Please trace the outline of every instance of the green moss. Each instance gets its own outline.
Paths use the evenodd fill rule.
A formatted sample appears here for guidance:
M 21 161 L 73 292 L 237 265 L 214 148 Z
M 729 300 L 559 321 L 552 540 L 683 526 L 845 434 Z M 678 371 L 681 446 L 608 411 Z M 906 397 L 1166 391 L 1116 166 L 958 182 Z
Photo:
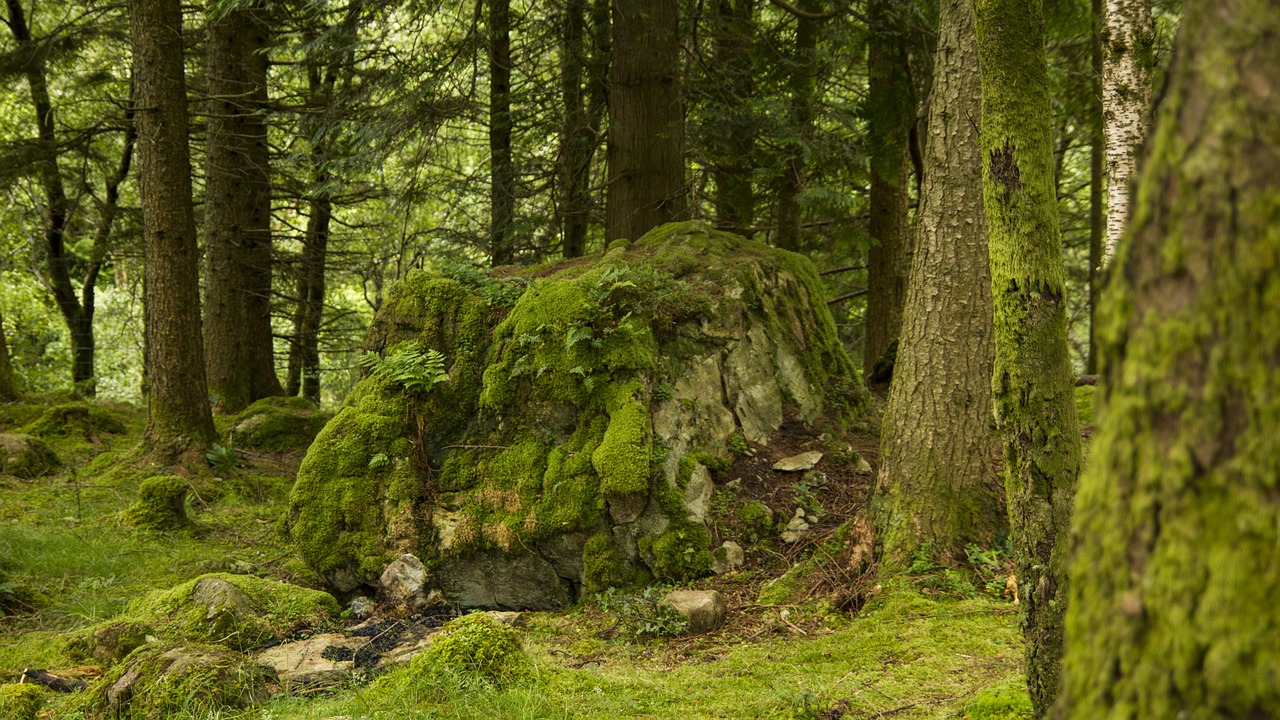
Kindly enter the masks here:
M 29 479 L 50 474 L 60 466 L 61 462 L 55 452 L 40 438 L 28 435 L 3 433 L 0 437 L 0 473 Z
M 10 684 L 0 685 L 0 716 L 12 720 L 37 720 L 39 713 L 45 703 L 44 693 L 38 685 L 23 683 L 25 684 Z
M 583 553 L 583 591 L 588 594 L 595 594 L 610 588 L 628 587 L 635 584 L 637 579 L 636 570 L 626 558 L 609 533 L 601 532 L 592 536 L 586 543 Z
M 491 686 L 502 686 L 517 680 L 529 672 L 532 666 L 521 645 L 518 633 L 482 612 L 458 618 L 446 624 L 428 650 L 413 659 L 410 669 L 411 673 L 420 677 L 431 677 L 443 672 L 453 674 L 466 684 L 474 683 Z
M 268 683 L 275 681 L 274 672 L 258 664 L 250 658 L 217 645 L 154 643 L 139 648 L 101 678 L 76 700 L 87 717 L 141 720 L 160 720 L 177 716 L 204 717 L 219 715 L 225 710 L 251 707 L 268 699 Z M 116 686 L 126 684 L 130 689 L 120 692 Z
M 192 640 L 224 644 L 239 649 L 251 649 L 269 641 L 282 639 L 303 630 L 327 624 L 339 615 L 340 607 L 330 594 L 253 576 L 211 572 L 170 589 L 153 592 L 129 604 L 126 616 L 137 624 L 155 628 L 160 634 Z M 201 582 L 213 579 L 228 584 L 235 589 L 229 592 L 224 585 Z M 198 588 L 204 588 L 202 598 L 196 598 Z
M 132 524 L 140 528 L 157 531 L 169 531 L 189 527 L 192 523 L 186 512 L 186 498 L 189 486 L 187 480 L 179 476 L 170 475 L 146 478 L 139 487 L 139 496 L 137 501 L 125 511 L 125 517 Z
M 23 433 L 45 437 L 55 436 L 60 437 L 80 436 L 86 438 L 95 437 L 105 434 L 121 434 L 126 432 L 126 426 L 120 417 L 114 412 L 102 406 L 88 402 L 73 402 L 53 406 L 44 411 L 40 416 L 24 428 Z
M 651 567 L 656 578 L 661 580 L 678 581 L 692 580 L 708 575 L 714 558 L 709 549 L 710 536 L 703 524 L 681 521 L 655 539 L 645 538 L 640 547 L 642 553 L 651 556 Z
M 1033 717 L 1031 702 L 1027 691 L 1025 677 L 1016 675 L 1005 679 L 979 692 L 966 707 L 962 717 L 966 720 L 1028 720 Z
M 1094 415 L 1093 411 L 1095 392 L 1094 386 L 1082 386 L 1075 388 L 1075 402 L 1078 421 L 1082 427 L 1092 427 Z
M 232 437 L 239 446 L 275 451 L 307 448 L 330 418 L 329 414 L 319 412 L 311 402 L 301 397 L 281 397 L 262 398 L 235 416 L 232 422 Z
M 734 512 L 734 517 L 738 529 L 742 536 L 752 542 L 772 535 L 773 527 L 773 516 L 768 507 L 758 500 L 750 499 L 741 504 Z
M 651 425 L 647 404 L 636 399 L 641 390 L 637 382 L 625 382 L 610 387 L 604 402 L 609 416 L 609 423 L 602 442 L 592 455 L 592 463 L 599 475 L 601 492 L 608 498 L 624 497 L 643 493 L 648 489 Z
M 108 621 L 68 635 L 64 641 L 64 649 L 68 657 L 76 661 L 94 661 L 104 664 L 114 664 L 145 643 L 148 635 L 154 635 L 155 631 L 150 623 L 132 618 L 125 618 Z

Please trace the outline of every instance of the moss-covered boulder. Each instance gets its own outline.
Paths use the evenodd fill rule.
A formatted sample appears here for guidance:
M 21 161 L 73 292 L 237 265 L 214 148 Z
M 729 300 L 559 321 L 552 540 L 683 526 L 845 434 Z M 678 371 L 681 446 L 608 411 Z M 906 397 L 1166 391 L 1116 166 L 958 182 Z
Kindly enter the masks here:
M 531 664 L 520 643 L 518 632 L 483 613 L 476 613 L 452 620 L 443 627 L 427 650 L 413 659 L 409 668 L 412 674 L 431 676 L 447 673 L 454 675 L 464 684 L 482 684 L 500 686 L 511 682 L 528 673 Z
M 96 438 L 106 434 L 122 434 L 127 431 L 121 412 L 90 402 L 79 401 L 55 405 L 46 409 L 42 414 L 23 429 L 24 433 L 44 437 L 71 437 Z
M 86 691 L 80 702 L 86 717 L 143 720 L 157 720 L 174 717 L 209 717 L 220 715 L 222 710 L 248 708 L 265 701 L 269 695 L 269 686 L 276 681 L 275 672 L 228 648 L 216 645 L 157 643 L 142 646 L 104 675 Z
M 186 510 L 186 502 L 189 486 L 187 480 L 179 475 L 147 477 L 139 486 L 139 496 L 135 503 L 125 511 L 125 517 L 131 524 L 147 530 L 166 531 L 182 529 L 192 524 Z
M 8 684 L 0 685 L 0 716 L 9 720 L 37 720 L 45 701 L 44 693 L 38 685 L 24 683 L 22 684 Z
M 40 438 L 25 434 L 13 433 L 0 433 L 0 473 L 28 479 L 47 475 L 55 471 L 60 465 L 59 459 L 53 450 Z
M 131 603 L 124 618 L 113 622 L 124 622 L 155 629 L 157 635 L 178 638 L 187 641 L 210 642 L 240 650 L 250 650 L 308 629 L 330 623 L 341 613 L 337 601 L 327 593 L 248 575 L 215 573 L 204 575 L 170 589 L 153 592 Z
M 299 450 L 307 448 L 333 415 L 319 411 L 313 403 L 301 397 L 268 397 L 257 401 L 235 416 L 232 422 L 232 438 L 238 446 L 272 451 Z
M 765 444 L 789 418 L 833 430 L 866 420 L 866 393 L 840 344 L 815 271 L 807 259 L 693 222 L 660 227 L 633 245 L 616 244 L 610 252 L 497 277 L 468 272 L 412 275 L 393 293 L 375 319 L 366 342 L 369 371 L 310 448 L 293 489 L 286 524 L 304 559 L 331 585 L 344 593 L 375 584 L 385 565 L 404 552 L 423 558 L 448 600 L 465 607 L 552 608 L 572 602 L 583 587 L 637 582 L 655 576 L 675 580 L 706 574 L 711 564 L 704 506 L 714 489 L 712 470 L 726 466 L 732 440 Z
M 68 656 L 77 662 L 91 661 L 106 665 L 114 664 L 147 642 L 148 637 L 154 637 L 155 631 L 149 622 L 131 618 L 122 618 L 105 622 L 71 634 L 64 639 L 64 648 Z

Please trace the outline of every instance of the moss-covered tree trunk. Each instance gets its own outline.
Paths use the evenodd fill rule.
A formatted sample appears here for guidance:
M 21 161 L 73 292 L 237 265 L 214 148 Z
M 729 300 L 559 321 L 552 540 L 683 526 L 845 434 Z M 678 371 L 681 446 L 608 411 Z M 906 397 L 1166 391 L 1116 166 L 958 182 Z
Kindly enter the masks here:
M 886 559 L 905 559 L 925 545 L 940 559 L 963 557 L 967 542 L 990 545 L 1005 523 L 993 457 L 996 441 L 990 429 L 993 340 L 991 286 L 981 188 L 981 160 L 978 131 L 980 80 L 971 0 L 943 0 L 940 7 L 938 40 L 930 108 L 917 246 L 911 269 L 895 372 L 882 427 L 881 459 L 873 512 Z
M 982 82 L 982 129 L 984 205 L 988 221 L 996 342 L 993 382 L 994 413 L 1004 438 L 1006 495 L 1010 517 L 1010 543 L 1016 566 L 1026 643 L 1028 688 L 1037 717 L 1043 715 L 1056 693 L 1062 645 L 1062 625 L 1066 587 L 1063 557 L 1074 489 L 1082 459 L 1066 334 L 1065 277 L 1055 189 L 1049 87 L 1041 0 L 975 0 L 975 14 Z
M 0 314 L 0 402 L 10 402 L 19 399 L 19 395 L 13 375 L 12 367 L 7 346 L 7 340 L 3 324 L 3 316 Z
M 511 11 L 510 0 L 487 0 L 487 16 L 489 64 L 489 135 L 490 157 L 490 221 L 489 244 L 492 265 L 497 266 L 509 264 L 514 261 L 513 229 L 516 174 L 512 151 L 513 121 L 511 107 Z
M 911 262 L 911 235 L 908 217 L 909 174 L 908 145 L 910 131 L 916 120 L 916 102 L 908 71 L 908 54 L 895 4 L 889 0 L 874 0 L 868 4 L 868 151 L 870 158 L 869 231 L 872 241 L 868 254 L 867 307 L 865 325 L 864 376 L 870 376 L 876 362 L 899 336 Z
M 793 55 L 789 60 L 788 85 L 790 100 L 790 124 L 791 136 L 784 141 L 782 170 L 776 182 L 777 192 L 776 232 L 773 242 L 779 247 L 790 250 L 799 249 L 802 223 L 799 199 L 806 183 L 807 169 L 806 156 L 813 123 L 813 108 L 816 80 L 819 70 L 818 44 L 822 21 L 815 18 L 823 10 L 816 0 L 798 0 L 798 9 L 805 14 L 796 16 L 795 45 Z
M 754 16 L 755 0 L 718 0 L 716 10 L 713 40 L 714 56 L 712 70 L 720 87 L 715 97 L 719 121 L 709 130 L 708 145 L 712 152 L 715 216 L 719 224 L 741 232 L 752 224 L 754 216 L 754 193 L 752 176 L 755 135 L 750 103 L 755 90 L 752 48 L 755 35 Z
M 679 96 L 680 52 L 677 0 L 614 0 L 612 19 L 613 42 L 609 89 L 610 126 L 607 145 L 609 172 L 606 214 L 606 239 L 622 238 L 634 241 L 656 226 L 686 217 L 688 209 L 683 146 L 683 112 Z
M 137 106 L 138 153 L 144 244 L 145 393 L 148 403 L 147 446 L 152 453 L 165 455 L 211 442 L 215 436 L 208 398 L 201 333 L 198 281 L 198 257 L 192 197 L 181 14 L 178 0 L 130 0 L 130 27 Z
M 205 206 L 206 305 L 203 331 L 209 390 L 224 412 L 236 413 L 258 399 L 283 392 L 275 371 L 271 322 L 272 259 L 270 153 L 266 122 L 269 27 L 265 6 L 257 5 L 228 11 L 212 8 L 206 49 L 209 104 Z
M 1102 312 L 1098 428 L 1077 503 L 1061 716 L 1073 718 L 1280 718 L 1280 609 L 1280 532 L 1277 481 L 1280 476 L 1280 372 L 1280 123 L 1280 14 L 1268 0 L 1194 0 L 1186 4 L 1177 53 L 1138 181 L 1134 217 L 1115 257 Z

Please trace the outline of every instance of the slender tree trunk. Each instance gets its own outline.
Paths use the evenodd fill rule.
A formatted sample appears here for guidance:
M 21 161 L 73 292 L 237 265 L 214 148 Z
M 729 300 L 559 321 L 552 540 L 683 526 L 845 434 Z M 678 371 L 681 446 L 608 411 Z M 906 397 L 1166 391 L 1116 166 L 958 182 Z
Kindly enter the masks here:
M 1137 206 L 1112 264 L 1102 311 L 1102 358 L 1097 429 L 1078 498 L 1060 718 L 1280 718 L 1280 609 L 1280 526 L 1277 522 L 1280 420 L 1280 300 L 1280 84 L 1280 14 L 1271 0 L 1188 0 L 1176 52 L 1138 183 Z
M 1147 131 L 1155 37 L 1150 0 L 1106 0 L 1105 27 L 1102 82 L 1108 182 L 1107 225 L 1104 254 L 1104 264 L 1109 261 L 1128 221 L 1130 205 L 1129 186 L 1136 165 L 1137 155 Z
M 222 412 L 235 413 L 260 398 L 283 392 L 275 371 L 270 309 L 272 269 L 270 157 L 266 121 L 269 25 L 264 4 L 229 11 L 208 23 L 207 74 L 210 95 L 205 203 L 205 250 L 207 263 L 204 341 L 209 390 Z
M 1101 293 L 1103 252 L 1106 223 L 1106 210 L 1104 202 L 1105 168 L 1105 143 L 1103 127 L 1102 88 L 1103 60 L 1102 27 L 1103 0 L 1091 0 L 1092 31 L 1091 38 L 1092 83 L 1090 167 L 1089 314 L 1089 343 L 1085 374 L 1097 374 L 1097 312 Z
M 71 204 L 66 193 L 58 164 L 59 152 L 56 117 L 49 91 L 44 59 L 46 52 L 32 35 L 20 0 L 6 0 L 9 19 L 8 24 L 17 44 L 27 55 L 23 74 L 27 80 L 36 117 L 40 179 L 45 202 L 44 252 L 45 262 L 41 279 L 50 291 L 69 331 L 72 357 L 72 379 L 77 392 L 92 396 L 94 392 L 94 359 L 95 349 L 92 320 L 92 306 L 86 308 L 81 305 L 71 281 L 70 269 L 72 260 L 67 249 L 67 230 L 70 222 Z M 91 273 L 96 276 L 97 268 L 91 268 Z
M 300 394 L 318 405 L 320 401 L 319 333 L 322 322 L 326 289 L 326 261 L 332 211 L 331 201 L 326 193 L 312 198 L 309 204 L 309 214 L 298 275 L 298 289 L 299 303 L 295 313 L 293 343 L 290 354 L 287 394 L 292 395 Z
M 563 237 L 563 253 L 565 257 L 579 257 L 585 253 L 587 233 L 593 204 L 590 186 L 591 169 L 600 141 L 600 126 L 607 103 L 606 87 L 609 46 L 609 0 L 566 0 L 561 49 L 561 74 L 564 121 L 560 139 L 560 190 L 562 198 L 560 212 Z M 589 9 L 592 44 L 589 52 L 586 44 Z
M 709 129 L 709 144 L 713 154 L 712 178 L 715 188 L 714 203 L 717 222 L 724 226 L 740 230 L 752 226 L 754 218 L 754 192 L 752 177 L 755 138 L 751 102 L 754 92 L 754 70 L 751 53 L 755 33 L 754 18 L 755 0 L 718 0 L 715 20 L 713 46 L 713 67 L 719 81 L 716 88 L 720 122 Z
M 913 258 L 896 368 L 882 427 L 882 453 L 872 512 L 885 557 L 899 564 L 925 546 L 939 559 L 963 558 L 968 542 L 990 547 L 1006 525 L 994 455 L 996 440 L 990 428 L 993 339 L 991 284 L 981 186 L 981 154 L 979 146 L 980 78 L 971 0 L 942 0 L 933 78 L 916 253 Z
M 11 402 L 21 399 L 15 382 L 7 344 L 3 316 L 0 314 L 0 402 Z
M 148 401 L 147 446 L 152 453 L 163 456 L 206 445 L 215 438 L 203 361 L 198 282 L 198 258 L 192 198 L 181 14 L 178 0 L 130 0 L 130 23 L 137 105 L 138 151 L 144 244 L 145 391 Z
M 493 266 L 511 264 L 514 260 L 513 230 L 515 179 L 515 170 L 512 153 L 511 74 L 510 29 L 511 25 L 510 0 L 488 0 L 488 17 L 490 130 L 489 134 L 491 173 L 490 196 L 491 215 L 490 234 L 490 253 Z
M 791 137 L 783 147 L 783 169 L 777 183 L 777 228 L 775 243 L 778 247 L 790 250 L 799 250 L 802 222 L 799 198 L 805 187 L 807 172 L 807 157 L 809 142 L 812 132 L 814 94 L 819 70 L 818 39 L 822 22 L 812 17 L 797 16 L 795 53 L 790 63 L 789 79 Z M 801 12 L 818 15 L 822 9 L 817 0 L 799 0 L 798 5 Z
M 1027 684 L 1037 718 L 1052 704 L 1058 685 L 1066 586 L 1063 561 L 1073 493 L 1082 458 L 1066 333 L 1065 275 L 1054 184 L 1054 157 L 1051 133 L 1051 113 L 1041 0 L 976 0 L 975 11 L 982 80 L 982 130 L 984 202 L 988 222 L 996 337 L 993 391 L 995 414 L 1005 439 L 1005 481 L 1011 528 L 1010 543 L 1015 562 L 1027 654 Z
M 609 179 L 606 212 L 606 238 L 636 240 L 653 227 L 686 217 L 687 207 L 683 137 L 683 117 L 678 88 L 679 65 L 678 4 L 675 0 L 613 0 L 613 49 L 609 97 L 611 122 L 608 144 Z
M 869 230 L 872 242 L 868 255 L 868 284 L 864 354 L 864 375 L 870 376 L 876 363 L 899 336 L 908 277 L 911 267 L 911 241 L 908 217 L 909 183 L 908 146 L 911 129 L 916 119 L 916 104 L 909 74 L 907 49 L 892 0 L 873 0 L 868 4 L 869 26 L 868 51 L 868 139 L 870 162 Z

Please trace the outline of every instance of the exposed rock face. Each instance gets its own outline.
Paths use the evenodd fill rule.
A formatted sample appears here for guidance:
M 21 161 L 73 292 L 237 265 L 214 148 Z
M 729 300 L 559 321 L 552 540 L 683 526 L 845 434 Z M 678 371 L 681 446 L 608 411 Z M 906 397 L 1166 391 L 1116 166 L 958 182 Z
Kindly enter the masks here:
M 863 419 L 867 396 L 837 339 L 817 275 L 806 259 L 692 222 L 661 227 L 631 246 L 501 279 L 470 273 L 410 276 L 383 306 L 365 344 L 382 358 L 317 438 L 300 469 L 291 500 L 288 528 L 306 562 L 341 593 L 376 585 L 387 564 L 405 552 L 420 557 L 449 601 L 464 607 L 551 609 L 570 603 L 583 588 L 658 578 L 678 580 L 707 574 L 713 562 L 705 523 L 715 488 L 714 473 L 728 465 L 730 436 L 765 445 L 786 419 L 838 426 Z M 409 359 L 429 349 L 443 353 L 448 378 L 422 390 Z

